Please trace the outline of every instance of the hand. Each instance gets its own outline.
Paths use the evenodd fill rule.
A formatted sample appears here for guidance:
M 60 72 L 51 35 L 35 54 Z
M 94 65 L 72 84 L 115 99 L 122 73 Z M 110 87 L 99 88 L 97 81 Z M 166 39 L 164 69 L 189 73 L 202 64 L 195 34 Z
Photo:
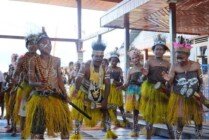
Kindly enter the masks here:
M 73 92 L 71 97 L 74 98 L 76 98 L 78 93 L 78 90 L 76 88 Z
M 169 74 L 163 71 L 162 73 L 161 73 L 163 78 L 167 81 L 170 81 L 171 78 Z
M 107 99 L 103 99 L 101 103 L 102 109 L 107 109 Z
M 124 86 L 122 85 L 117 87 L 116 86 L 116 90 L 123 90 L 124 88 Z
M 148 74 L 148 69 L 144 68 L 141 68 L 141 71 L 143 75 L 147 76 Z

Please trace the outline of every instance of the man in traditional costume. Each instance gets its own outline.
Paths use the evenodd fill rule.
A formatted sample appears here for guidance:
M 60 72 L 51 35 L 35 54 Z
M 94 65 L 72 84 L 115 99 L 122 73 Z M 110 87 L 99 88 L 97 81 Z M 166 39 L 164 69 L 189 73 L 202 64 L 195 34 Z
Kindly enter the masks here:
M 27 112 L 26 113 L 26 120 L 25 127 L 22 135 L 26 138 L 31 134 L 32 139 L 44 139 L 44 133 L 47 129 L 47 134 L 50 136 L 55 136 L 56 133 L 61 132 L 61 139 L 69 139 L 69 132 L 72 128 L 72 124 L 70 116 L 70 111 L 68 105 L 66 101 L 68 101 L 67 96 L 64 85 L 61 75 L 60 66 L 60 59 L 51 55 L 50 56 L 51 48 L 51 42 L 44 29 L 43 32 L 39 34 L 37 41 L 38 46 L 40 51 L 40 56 L 36 56 L 31 58 L 29 64 L 29 83 L 33 88 L 31 95 L 26 107 Z
M 154 40 L 154 44 L 152 48 L 154 54 L 154 58 L 147 60 L 147 61 L 143 70 L 143 75 L 145 75 L 147 80 L 143 82 L 141 89 L 141 90 L 140 111 L 142 115 L 142 116 L 146 122 L 147 135 L 147 139 L 151 139 L 152 134 L 153 124 L 158 123 L 165 123 L 167 126 L 169 134 L 172 139 L 174 138 L 172 127 L 168 124 L 166 119 L 167 115 L 167 107 L 169 99 L 169 92 L 167 87 L 166 82 L 162 76 L 162 72 L 168 72 L 170 67 L 170 63 L 166 60 L 163 59 L 163 56 L 167 50 L 169 50 L 167 46 L 166 45 L 166 38 L 159 34 L 159 35 L 156 36 Z
M 179 36 L 174 43 L 176 62 L 171 68 L 169 74 L 163 73 L 163 75 L 164 79 L 168 81 L 172 86 L 172 90 L 168 106 L 168 122 L 172 124 L 177 125 L 177 128 L 175 136 L 176 136 L 176 140 L 180 138 L 183 130 L 183 127 L 188 124 L 191 124 L 192 119 L 193 120 L 195 124 L 195 132 L 196 138 L 201 138 L 202 132 L 203 113 L 203 109 L 201 101 L 204 98 L 202 92 L 203 85 L 202 74 L 199 63 L 192 61 L 188 59 L 190 54 L 191 44 L 189 40 L 181 36 Z
M 112 132 L 110 126 L 111 128 L 110 118 L 109 118 L 107 105 L 108 97 L 110 90 L 110 75 L 108 71 L 105 71 L 105 68 L 101 65 L 103 58 L 106 45 L 100 42 L 96 42 L 92 44 L 93 53 L 92 51 L 92 60 L 89 61 L 83 64 L 80 69 L 75 82 L 75 89 L 73 93 L 74 99 L 72 99 L 72 102 L 92 116 L 92 120 L 89 120 L 84 117 L 78 112 L 76 110 L 72 110 L 72 116 L 74 120 L 75 118 L 75 135 L 72 136 L 72 139 L 79 139 L 80 137 L 80 129 L 81 123 L 83 120 L 84 125 L 91 126 L 95 126 L 98 122 L 103 120 L 107 131 L 106 136 L 106 138 L 117 138 L 117 136 Z
M 14 113 L 13 113 L 15 120 L 16 124 L 19 120 L 19 116 L 20 118 L 20 127 L 21 131 L 23 131 L 25 123 L 26 111 L 26 103 L 32 88 L 29 84 L 28 73 L 29 69 L 29 62 L 32 57 L 36 57 L 37 56 L 36 51 L 38 49 L 37 46 L 37 35 L 35 34 L 31 34 L 26 37 L 26 47 L 28 50 L 28 52 L 23 56 L 19 58 L 17 63 L 17 67 L 14 73 L 13 77 L 15 84 L 19 84 L 20 86 L 17 91 L 16 99 L 15 104 Z M 22 137 L 22 133 L 20 138 L 25 138 L 23 137 Z

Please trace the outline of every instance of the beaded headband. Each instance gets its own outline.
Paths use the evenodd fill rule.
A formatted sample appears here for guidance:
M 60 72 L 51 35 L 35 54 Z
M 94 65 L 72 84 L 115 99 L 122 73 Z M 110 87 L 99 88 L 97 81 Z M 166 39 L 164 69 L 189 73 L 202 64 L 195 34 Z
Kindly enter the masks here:
M 192 48 L 191 43 L 192 42 L 188 39 L 186 39 L 182 36 L 178 36 L 176 39 L 176 42 L 173 43 L 175 50 L 178 50 L 186 52 L 190 52 L 191 48 Z

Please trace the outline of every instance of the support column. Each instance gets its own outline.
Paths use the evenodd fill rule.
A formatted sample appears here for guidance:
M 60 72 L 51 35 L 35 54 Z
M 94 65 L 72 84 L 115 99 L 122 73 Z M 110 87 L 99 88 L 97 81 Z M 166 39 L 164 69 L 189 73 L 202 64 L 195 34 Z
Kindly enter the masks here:
M 77 2 L 77 15 L 78 29 L 78 42 L 76 44 L 77 49 L 78 59 L 79 62 L 83 62 L 83 55 L 82 48 L 83 42 L 81 40 L 82 36 L 81 31 L 82 33 L 81 17 L 82 19 L 82 11 L 81 4 L 82 6 L 81 0 L 76 0 Z
M 144 49 L 145 55 L 144 54 L 144 59 L 145 61 L 148 60 L 148 49 Z
M 170 57 L 170 62 L 172 65 L 175 61 L 174 56 L 175 58 L 174 54 L 174 50 L 173 43 L 175 41 L 176 35 L 176 2 L 178 1 L 174 0 L 170 0 L 169 3 L 169 25 L 170 37 L 171 47 L 170 51 L 171 55 L 170 53 L 171 59 Z
M 207 57 L 207 70 L 209 75 L 209 37 L 208 35 L 208 39 L 207 50 L 207 55 L 206 53 Z M 207 78 L 208 84 L 209 82 L 209 78 Z M 209 87 L 208 89 L 208 93 L 209 93 Z M 209 96 L 209 95 L 208 95 L 208 96 Z
M 128 55 L 127 56 L 129 49 L 130 45 L 130 41 L 129 26 L 129 15 L 127 14 L 125 14 L 124 19 L 125 34 L 124 51 L 125 51 L 124 55 L 125 59 L 125 81 L 127 78 L 127 72 L 130 66 L 130 64 L 129 60 Z

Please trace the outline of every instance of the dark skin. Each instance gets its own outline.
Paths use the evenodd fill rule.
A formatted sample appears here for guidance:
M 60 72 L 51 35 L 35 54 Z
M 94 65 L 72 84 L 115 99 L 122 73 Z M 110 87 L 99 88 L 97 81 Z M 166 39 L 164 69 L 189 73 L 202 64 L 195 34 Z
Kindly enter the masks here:
M 197 71 L 198 73 L 198 77 L 197 77 L 201 86 L 203 84 L 202 73 L 200 66 L 200 64 L 196 62 L 192 61 L 188 59 L 189 57 L 189 52 L 186 52 L 181 50 L 177 50 L 176 49 L 175 54 L 177 60 L 177 64 L 176 62 L 171 68 L 169 74 L 165 73 L 163 73 L 163 78 L 167 81 L 172 85 L 175 77 L 176 72 L 177 73 L 183 73 L 189 71 Z M 182 131 L 184 126 L 182 122 L 182 118 L 180 116 L 178 119 L 177 125 L 177 129 L 178 131 Z M 205 98 L 201 91 L 200 92 L 199 90 L 198 95 L 202 101 L 203 100 L 205 99 Z M 197 126 L 199 127 L 202 128 L 202 125 Z
M 119 72 L 121 76 L 120 77 L 120 81 L 113 80 L 113 84 L 117 86 L 115 87 L 118 87 L 122 85 L 123 85 L 124 80 L 123 79 L 122 75 L 123 73 L 121 68 L 119 67 L 117 67 L 118 62 L 119 62 L 118 58 L 113 57 L 113 58 L 110 59 L 111 67 L 110 66 L 109 71 Z
M 43 61 L 47 63 L 49 62 L 50 57 L 53 57 L 50 55 L 52 44 L 51 46 L 51 42 L 49 38 L 44 38 L 42 39 L 38 42 L 40 53 L 41 51 L 41 55 L 40 56 L 42 60 Z M 58 82 L 58 86 L 61 91 L 59 91 L 66 95 L 66 91 L 64 87 L 64 84 L 62 79 L 60 65 L 60 61 L 57 61 L 57 65 L 56 70 Z M 35 78 L 35 74 L 30 74 L 29 79 L 29 83 L 31 86 L 44 88 L 49 85 L 47 84 L 49 83 L 44 83 L 43 81 L 39 82 L 41 81 L 36 82 Z M 30 64 L 31 70 L 33 70 L 35 66 L 35 62 L 31 61 Z
M 118 89 L 122 89 L 123 90 L 127 88 L 129 84 L 130 80 L 132 74 L 138 72 L 142 72 L 143 69 L 141 64 L 140 63 L 140 56 L 138 55 L 132 55 L 130 58 L 131 62 L 133 63 L 133 67 L 128 71 L 127 79 L 125 84 L 117 88 Z
M 166 51 L 163 47 L 164 46 L 158 45 L 156 45 L 153 51 L 153 52 L 155 56 L 155 58 L 153 59 L 148 60 L 145 64 L 145 66 L 142 70 L 143 75 L 147 76 L 149 72 L 149 67 L 152 66 L 150 67 L 161 66 L 168 67 L 168 68 L 170 67 L 170 63 L 168 61 L 164 60 L 163 59 L 163 55 L 164 55 Z
M 90 65 L 91 61 L 89 61 L 82 66 L 81 67 L 79 71 L 79 73 L 81 73 L 85 75 L 82 77 L 77 77 L 75 82 L 76 90 L 75 89 L 72 96 L 75 97 L 77 96 L 77 93 L 81 85 L 81 83 L 83 79 L 83 78 L 88 79 L 90 79 Z M 110 90 L 110 79 L 104 79 L 105 88 L 104 95 L 104 99 L 102 101 L 101 106 L 102 104 L 102 109 L 106 109 L 107 107 L 107 100 Z M 99 72 L 99 68 L 102 62 L 103 56 L 104 55 L 100 55 L 96 54 L 98 55 L 92 55 L 92 60 L 95 72 Z M 108 70 L 107 73 L 109 73 Z
M 17 67 L 13 76 L 14 84 L 17 84 L 18 81 L 20 81 L 20 75 L 23 71 L 24 73 L 23 68 L 24 59 L 25 59 L 27 58 L 23 57 L 19 59 L 17 65 Z M 31 54 L 31 58 L 33 54 L 34 55 L 35 55 L 38 48 L 38 46 L 29 42 L 27 46 L 28 52 L 29 53 Z M 27 74 L 27 73 L 25 70 L 26 74 L 25 72 L 23 75 Z M 28 79 L 23 79 L 26 80 L 28 81 Z

